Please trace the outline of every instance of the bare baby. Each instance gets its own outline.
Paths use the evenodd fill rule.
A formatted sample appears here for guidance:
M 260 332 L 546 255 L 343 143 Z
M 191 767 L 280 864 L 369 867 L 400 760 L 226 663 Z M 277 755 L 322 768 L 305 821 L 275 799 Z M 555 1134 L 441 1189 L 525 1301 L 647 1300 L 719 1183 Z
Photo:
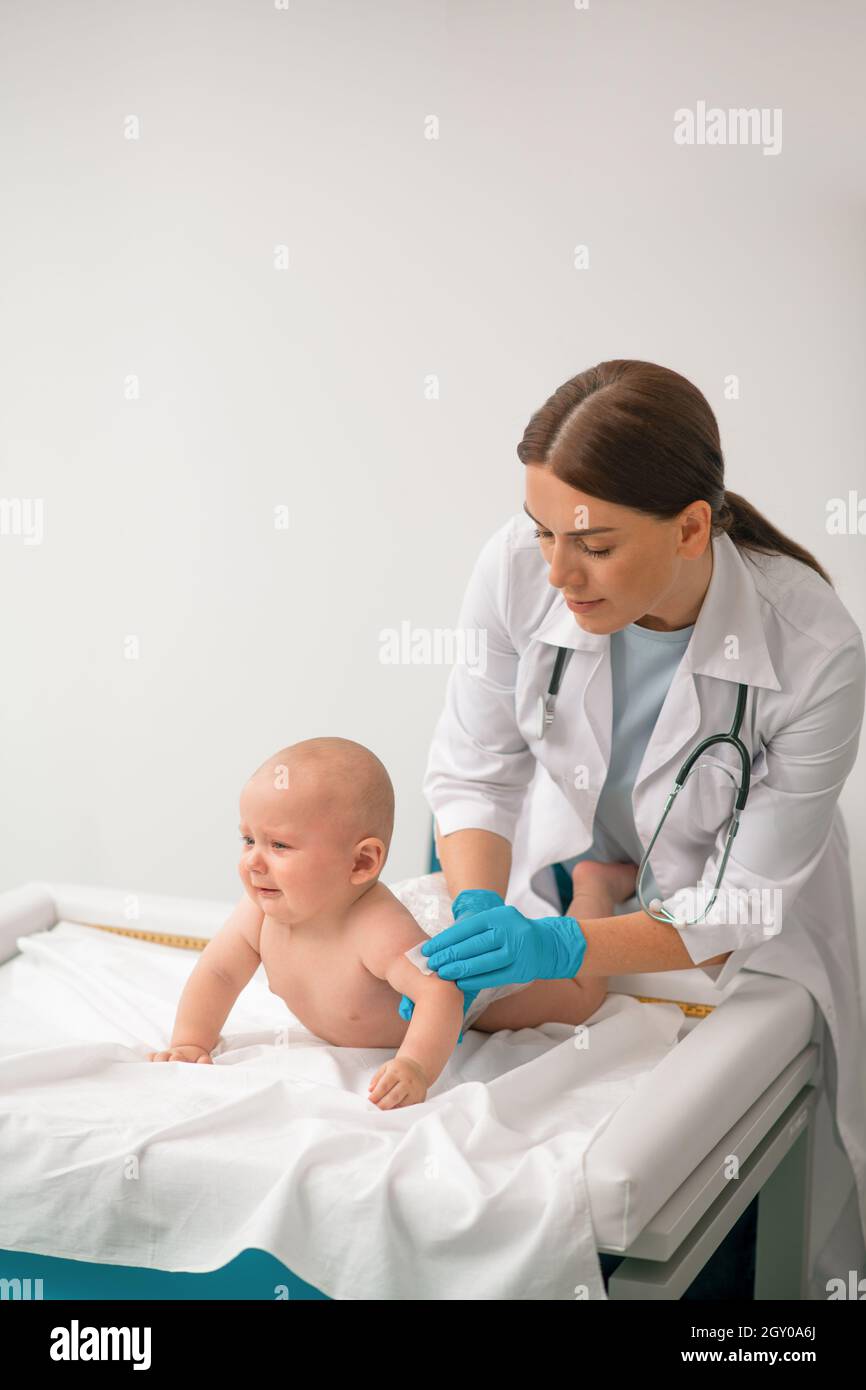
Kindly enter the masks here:
M 360 743 L 340 738 L 313 738 L 282 749 L 259 768 L 241 790 L 239 871 L 245 892 L 224 925 L 204 949 L 181 994 L 169 1049 L 148 1054 L 151 1061 L 207 1062 L 235 1000 L 262 963 L 270 988 L 306 1028 L 331 1045 L 361 1048 L 396 1048 L 396 1055 L 377 1070 L 369 1085 L 369 1099 L 383 1110 L 421 1103 L 453 1052 L 463 1024 L 463 993 L 456 983 L 420 971 L 404 954 L 429 938 L 409 911 L 380 879 L 387 857 L 394 823 L 394 791 L 382 761 Z M 489 1005 L 470 1025 L 486 1032 L 537 1026 L 546 1022 L 581 1023 L 599 1008 L 607 992 L 605 979 L 538 981 Z M 584 916 L 608 915 L 613 900 L 604 875 L 623 866 L 578 865 L 574 874 L 597 871 L 576 900 Z M 409 1023 L 397 1011 L 404 993 L 415 1005 Z

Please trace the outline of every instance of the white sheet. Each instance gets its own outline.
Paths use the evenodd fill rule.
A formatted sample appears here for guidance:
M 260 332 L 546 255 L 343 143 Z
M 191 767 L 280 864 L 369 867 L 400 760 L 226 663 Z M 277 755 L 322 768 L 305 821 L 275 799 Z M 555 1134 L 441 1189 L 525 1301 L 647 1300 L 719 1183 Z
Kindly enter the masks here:
M 390 1050 L 332 1048 L 306 1031 L 269 990 L 261 968 L 229 1015 L 213 1066 L 149 1063 L 146 1052 L 167 1045 L 182 984 L 197 960 L 194 954 L 62 922 L 52 930 L 18 938 L 20 954 L 0 969 L 0 1159 L 3 1175 L 0 1247 L 84 1260 L 197 1272 L 220 1268 L 247 1247 L 266 1249 L 310 1284 L 336 1299 L 543 1299 L 604 1298 L 584 1179 L 583 1158 L 590 1141 L 676 1042 L 683 1016 L 675 1005 L 643 1005 L 624 995 L 610 996 L 591 1021 L 588 1049 L 577 1048 L 568 1025 L 487 1035 L 469 1031 L 423 1105 L 382 1113 L 365 1098 L 368 1081 Z

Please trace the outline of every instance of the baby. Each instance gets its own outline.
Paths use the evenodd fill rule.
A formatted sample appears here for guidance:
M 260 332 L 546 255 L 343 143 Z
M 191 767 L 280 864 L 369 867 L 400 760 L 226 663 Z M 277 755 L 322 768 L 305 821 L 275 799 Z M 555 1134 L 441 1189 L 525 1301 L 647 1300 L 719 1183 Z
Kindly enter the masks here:
M 396 1055 L 377 1070 L 369 1084 L 369 1099 L 382 1110 L 420 1103 L 443 1070 L 464 1026 L 463 993 L 456 983 L 421 971 L 405 954 L 429 938 L 409 911 L 380 879 L 388 854 L 394 822 L 394 791 L 383 763 L 363 745 L 343 738 L 321 737 L 290 745 L 266 761 L 245 784 L 240 796 L 241 876 L 245 894 L 220 930 L 205 947 L 181 994 L 169 1050 L 149 1053 L 149 1061 L 207 1062 L 233 1004 L 261 962 L 271 989 L 306 1028 L 328 1043 L 347 1047 L 396 1049 Z M 487 991 L 471 1025 L 485 1032 L 538 1026 L 545 1022 L 580 1023 L 597 1011 L 606 996 L 605 979 L 540 980 L 483 1006 Z M 612 905 L 633 891 L 622 875 L 629 866 L 582 863 L 574 871 L 579 917 L 611 915 Z M 404 993 L 415 1005 L 409 1023 L 397 1011 Z

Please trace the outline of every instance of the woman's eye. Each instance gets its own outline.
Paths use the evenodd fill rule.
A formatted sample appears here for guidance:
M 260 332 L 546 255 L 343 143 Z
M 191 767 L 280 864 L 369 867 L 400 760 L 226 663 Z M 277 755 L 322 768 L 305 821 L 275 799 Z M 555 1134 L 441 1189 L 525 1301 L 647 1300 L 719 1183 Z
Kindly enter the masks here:
M 585 543 L 580 541 L 584 553 L 596 557 L 604 557 L 610 554 L 611 548 L 595 549 L 588 547 Z M 547 540 L 552 539 L 551 533 L 536 528 L 532 534 L 537 538 Z

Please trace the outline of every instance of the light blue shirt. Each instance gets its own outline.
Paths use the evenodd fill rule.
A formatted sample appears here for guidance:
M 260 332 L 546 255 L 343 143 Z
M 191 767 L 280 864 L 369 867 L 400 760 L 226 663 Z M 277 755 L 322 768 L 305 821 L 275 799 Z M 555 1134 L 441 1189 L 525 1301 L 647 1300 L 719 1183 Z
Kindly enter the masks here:
M 595 812 L 592 845 L 582 853 L 562 863 L 568 874 L 581 860 L 630 861 L 639 866 L 644 850 L 635 827 L 632 806 L 633 787 L 646 747 L 678 665 L 691 637 L 694 625 L 672 631 L 656 631 L 632 623 L 611 634 L 612 691 L 613 716 L 610 764 Z M 646 902 L 661 894 L 649 863 L 642 883 Z M 626 911 L 625 905 L 617 905 L 616 912 Z

